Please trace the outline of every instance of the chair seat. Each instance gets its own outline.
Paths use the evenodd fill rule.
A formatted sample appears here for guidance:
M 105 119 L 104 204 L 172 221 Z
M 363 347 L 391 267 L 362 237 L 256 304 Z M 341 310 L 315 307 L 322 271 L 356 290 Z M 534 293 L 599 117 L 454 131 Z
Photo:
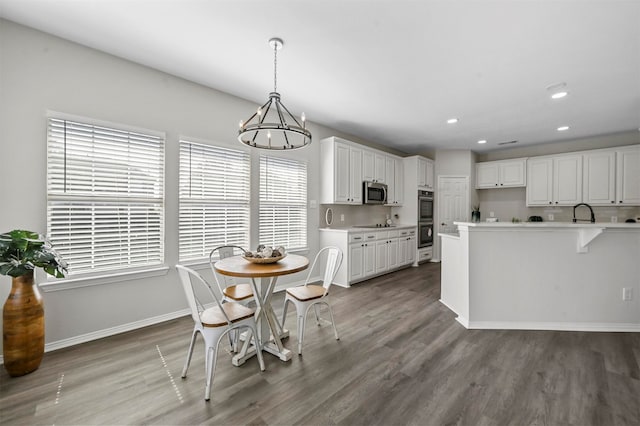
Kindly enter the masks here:
M 230 299 L 238 301 L 247 299 L 253 297 L 253 292 L 249 284 L 237 284 L 239 285 L 234 285 L 227 287 L 223 291 L 225 296 Z
M 309 285 L 303 286 L 294 287 L 286 289 L 286 292 L 296 299 L 300 301 L 306 301 L 316 299 L 321 297 L 324 295 L 325 289 L 323 286 L 317 285 Z
M 255 309 L 246 307 L 237 303 L 231 302 L 222 304 L 222 308 L 231 322 L 235 322 L 254 316 Z M 203 327 L 216 327 L 225 326 L 228 324 L 223 313 L 219 307 L 216 306 L 205 310 L 200 314 Z

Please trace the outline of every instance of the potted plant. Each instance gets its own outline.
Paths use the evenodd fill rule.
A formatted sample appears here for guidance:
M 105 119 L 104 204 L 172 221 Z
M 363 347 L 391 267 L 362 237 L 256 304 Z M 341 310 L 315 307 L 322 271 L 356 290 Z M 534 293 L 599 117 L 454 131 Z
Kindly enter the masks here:
M 472 222 L 480 222 L 481 215 L 480 212 L 479 205 L 474 205 L 472 208 Z
M 0 274 L 12 276 L 12 288 L 3 309 L 3 345 L 4 367 L 11 376 L 20 376 L 30 373 L 39 367 L 44 351 L 44 312 L 42 298 L 37 287 L 34 283 L 34 270 L 41 267 L 45 272 L 58 278 L 62 278 L 67 270 L 67 264 L 54 249 L 46 237 L 34 232 L 22 230 L 14 230 L 0 235 Z

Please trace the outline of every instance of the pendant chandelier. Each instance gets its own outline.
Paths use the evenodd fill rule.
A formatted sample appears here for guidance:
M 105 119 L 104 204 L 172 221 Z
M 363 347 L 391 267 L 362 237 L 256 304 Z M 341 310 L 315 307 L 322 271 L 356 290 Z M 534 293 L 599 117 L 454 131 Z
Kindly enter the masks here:
M 268 101 L 264 104 L 246 121 L 240 121 L 239 127 L 238 140 L 247 146 L 264 149 L 283 150 L 301 148 L 310 144 L 312 139 L 311 133 L 306 127 L 305 116 L 302 112 L 300 121 L 281 103 L 280 95 L 277 91 L 277 51 L 283 47 L 283 41 L 278 38 L 273 38 L 268 41 L 274 52 L 274 90 L 269 95 Z

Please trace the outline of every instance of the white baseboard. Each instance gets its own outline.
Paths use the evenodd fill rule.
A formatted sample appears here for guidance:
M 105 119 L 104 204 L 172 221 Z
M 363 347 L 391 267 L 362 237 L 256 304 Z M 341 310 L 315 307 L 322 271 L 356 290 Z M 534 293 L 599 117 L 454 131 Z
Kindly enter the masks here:
M 189 309 L 185 309 L 180 311 L 170 313 L 150 318 L 105 329 L 53 342 L 46 343 L 43 351 L 48 352 L 76 345 L 126 332 L 178 318 L 189 315 Z M 0 364 L 4 364 L 3 356 L 0 356 Z
M 48 352 L 92 341 L 145 327 L 185 316 L 190 314 L 189 309 L 186 309 L 141 320 L 81 335 L 48 343 L 45 344 L 45 352 Z M 291 283 L 285 283 L 277 284 L 274 293 L 281 291 L 288 287 L 301 285 L 305 282 L 301 279 L 299 282 Z M 320 275 L 310 280 L 312 282 L 320 280 Z M 0 355 L 0 365 L 4 364 L 3 355 Z
M 462 321 L 458 321 L 469 329 L 494 329 L 517 330 L 537 330 L 560 331 L 608 332 L 640 332 L 640 324 L 630 323 L 572 323 L 550 322 L 518 322 L 468 321 L 466 326 Z

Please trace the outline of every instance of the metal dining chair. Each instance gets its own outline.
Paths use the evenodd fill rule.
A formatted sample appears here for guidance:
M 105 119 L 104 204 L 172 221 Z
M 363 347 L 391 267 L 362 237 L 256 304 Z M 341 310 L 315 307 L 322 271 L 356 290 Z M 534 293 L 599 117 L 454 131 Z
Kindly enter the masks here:
M 215 261 L 236 255 L 240 255 L 246 253 L 242 247 L 233 245 L 225 245 L 214 248 L 209 255 L 209 264 L 213 274 L 214 278 L 222 296 L 224 302 L 228 301 L 235 302 L 247 305 L 254 300 L 254 295 L 250 283 L 236 283 L 233 278 L 224 276 L 220 277 L 215 271 L 214 267 Z
M 298 338 L 298 354 L 302 355 L 302 346 L 303 342 L 306 317 L 311 307 L 313 307 L 317 325 L 320 325 L 320 321 L 327 321 L 319 317 L 318 305 L 325 305 L 328 309 L 330 318 L 330 322 L 333 326 L 335 338 L 339 341 L 339 338 L 334 319 L 332 310 L 327 298 L 329 289 L 343 260 L 343 253 L 339 248 L 330 246 L 321 249 L 316 256 L 303 286 L 287 288 L 286 292 L 283 312 L 282 323 L 284 325 L 287 313 L 288 303 L 292 303 L 296 309 Z M 315 268 L 322 256 L 325 256 L 325 268 L 322 281 L 322 285 L 312 284 L 308 284 Z
M 190 364 L 197 333 L 201 334 L 205 343 L 205 369 L 206 377 L 205 400 L 209 401 L 211 393 L 217 358 L 218 347 L 225 334 L 245 328 L 250 330 L 251 335 L 246 336 L 248 340 L 251 336 L 257 336 L 256 325 L 254 315 L 255 309 L 247 307 L 235 302 L 221 303 L 212 288 L 202 276 L 192 269 L 179 265 L 175 265 L 184 289 L 194 323 L 194 327 L 191 340 L 186 359 L 182 372 L 182 379 L 186 378 L 188 368 Z M 213 306 L 208 309 L 196 295 L 197 287 L 204 290 L 213 302 Z M 261 372 L 265 370 L 261 349 L 256 352 Z

